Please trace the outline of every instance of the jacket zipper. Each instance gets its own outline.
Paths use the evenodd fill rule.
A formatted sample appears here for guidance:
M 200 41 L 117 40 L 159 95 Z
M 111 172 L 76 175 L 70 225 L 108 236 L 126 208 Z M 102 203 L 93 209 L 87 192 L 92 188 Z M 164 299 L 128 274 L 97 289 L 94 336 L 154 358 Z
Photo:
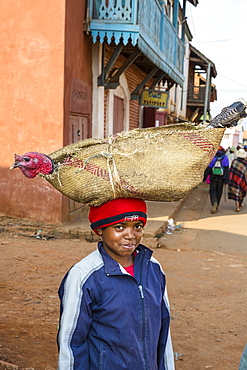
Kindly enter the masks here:
M 140 293 L 141 298 L 142 312 L 142 336 L 143 350 L 143 354 L 144 368 L 147 368 L 147 357 L 146 348 L 145 331 L 145 315 L 144 298 L 144 294 L 142 284 L 138 285 L 138 286 Z M 142 269 L 141 271 L 140 282 L 142 282 Z M 143 258 L 144 260 L 144 255 Z
M 142 318 L 142 340 L 143 352 L 143 356 L 144 368 L 146 368 L 147 364 L 146 346 L 145 345 L 145 320 L 144 303 L 144 296 L 143 289 L 142 285 L 139 285 L 138 288 L 140 293 L 141 299 Z
M 144 299 L 144 297 L 142 285 L 140 285 L 138 286 L 141 296 L 141 298 Z

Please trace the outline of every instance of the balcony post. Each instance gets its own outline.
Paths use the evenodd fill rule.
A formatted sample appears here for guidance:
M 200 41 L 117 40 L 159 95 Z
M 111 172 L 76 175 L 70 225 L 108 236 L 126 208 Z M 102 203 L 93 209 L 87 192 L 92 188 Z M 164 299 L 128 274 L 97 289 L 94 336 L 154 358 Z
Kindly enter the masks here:
M 160 24 L 160 50 L 164 49 L 163 48 L 163 44 L 164 32 L 164 22 L 165 6 L 165 2 L 162 0 L 160 0 L 160 3 L 162 10 Z
M 185 29 L 186 13 L 186 0 L 183 0 L 182 18 L 182 35 L 181 39 L 184 44 L 185 41 Z
M 137 4 L 139 0 L 132 0 L 132 20 L 133 24 L 137 24 Z
M 207 68 L 206 86 L 205 94 L 204 107 L 204 119 L 203 119 L 205 122 L 207 113 L 209 101 L 209 88 L 211 84 L 211 78 L 210 74 L 211 68 L 211 64 L 209 61 Z
M 179 0 L 174 0 L 173 9 L 173 25 L 177 33 L 178 25 L 178 18 L 179 4 Z

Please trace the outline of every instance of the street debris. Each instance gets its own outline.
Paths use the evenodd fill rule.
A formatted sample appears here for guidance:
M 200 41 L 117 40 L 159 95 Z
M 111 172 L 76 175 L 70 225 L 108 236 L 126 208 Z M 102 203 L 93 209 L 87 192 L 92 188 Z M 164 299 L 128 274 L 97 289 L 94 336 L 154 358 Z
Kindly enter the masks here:
M 181 229 L 184 229 L 185 225 L 184 223 L 183 223 L 176 225 L 173 219 L 171 217 L 169 220 L 168 218 L 166 229 L 167 231 L 164 233 L 169 234 L 173 234 L 174 231 L 181 231 Z
M 37 239 L 44 240 L 49 240 L 54 238 L 54 236 L 52 235 L 50 235 L 42 231 L 44 230 L 40 229 L 38 231 L 33 234 L 29 235 L 29 237 L 33 237 Z
M 165 229 L 158 233 L 154 236 L 158 242 L 157 247 L 158 248 L 162 248 L 160 247 L 166 248 L 166 246 L 164 242 L 167 238 L 164 237 L 165 234 L 169 235 L 175 233 L 173 232 L 178 232 L 185 231 L 185 223 L 183 223 L 176 225 L 173 219 L 171 217 L 167 222 L 166 229 Z M 177 251 L 180 251 L 180 249 L 177 249 Z
M 179 360 L 181 356 L 182 356 L 184 355 L 177 352 L 174 352 L 174 356 L 175 360 Z

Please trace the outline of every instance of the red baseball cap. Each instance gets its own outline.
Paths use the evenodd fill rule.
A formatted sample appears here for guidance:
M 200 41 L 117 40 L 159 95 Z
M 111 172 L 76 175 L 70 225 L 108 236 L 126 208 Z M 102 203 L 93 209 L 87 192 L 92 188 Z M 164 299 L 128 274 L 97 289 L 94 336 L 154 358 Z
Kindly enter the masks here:
M 90 207 L 88 218 L 91 225 L 90 225 L 94 232 L 98 235 L 97 229 L 109 226 L 115 224 L 119 222 L 136 221 L 142 221 L 145 227 L 147 220 L 147 208 L 146 204 L 142 199 L 132 198 L 118 198 L 109 201 L 99 206 L 95 207 Z

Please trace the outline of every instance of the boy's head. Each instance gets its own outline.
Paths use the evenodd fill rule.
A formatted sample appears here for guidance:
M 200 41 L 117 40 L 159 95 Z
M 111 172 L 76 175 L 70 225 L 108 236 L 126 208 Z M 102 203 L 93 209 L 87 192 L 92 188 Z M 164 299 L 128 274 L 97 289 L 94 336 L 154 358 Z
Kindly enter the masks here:
M 127 221 L 142 221 L 145 227 L 147 220 L 147 208 L 146 204 L 143 200 L 134 198 L 119 198 L 108 201 L 97 207 L 90 207 L 89 215 L 88 216 L 91 227 L 96 234 L 98 234 L 98 230 L 117 223 Z

